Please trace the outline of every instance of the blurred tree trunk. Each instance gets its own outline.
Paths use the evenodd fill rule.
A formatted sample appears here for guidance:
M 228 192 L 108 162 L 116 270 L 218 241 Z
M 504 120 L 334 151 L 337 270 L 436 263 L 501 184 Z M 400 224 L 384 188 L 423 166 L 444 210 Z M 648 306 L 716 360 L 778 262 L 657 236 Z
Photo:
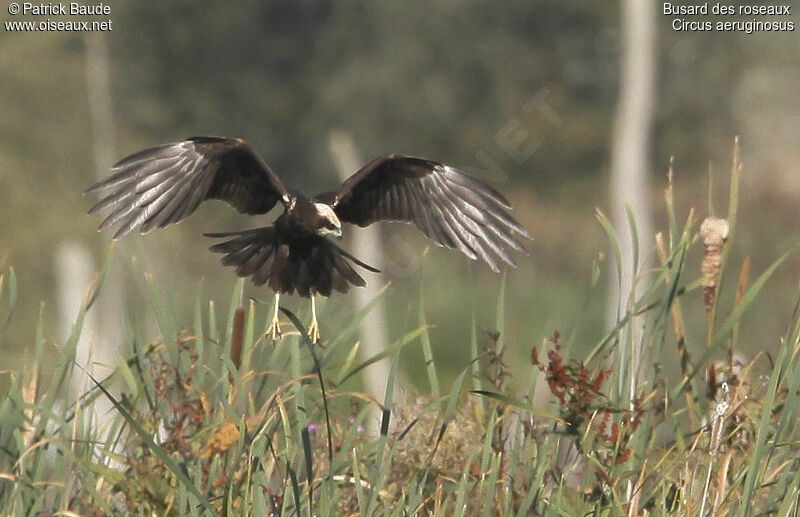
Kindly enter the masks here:
M 366 359 L 385 351 L 389 347 L 384 302 L 380 301 L 362 320 L 360 328 L 361 358 Z M 345 180 L 363 164 L 350 134 L 343 131 L 334 131 L 329 134 L 328 144 L 341 180 Z M 381 247 L 381 232 L 379 226 L 373 225 L 348 234 L 348 250 L 356 257 L 372 265 L 385 264 Z M 388 358 L 372 364 L 365 371 L 365 381 L 368 394 L 382 402 L 390 372 Z M 356 311 L 363 310 L 379 293 L 381 287 L 376 279 L 368 282 L 366 286 L 353 289 Z M 380 415 L 377 410 L 373 418 L 369 418 L 369 430 L 377 434 Z
M 90 33 L 86 32 L 84 37 L 85 47 L 88 102 L 89 112 L 93 138 L 93 148 L 97 179 L 103 179 L 108 174 L 108 169 L 114 162 L 117 155 L 110 76 L 110 65 L 108 53 L 107 39 L 104 32 Z
M 114 123 L 112 93 L 110 81 L 111 71 L 106 32 L 86 33 L 84 38 L 85 46 L 88 104 L 92 130 L 94 162 L 98 180 L 107 176 L 111 165 L 115 162 L 117 153 Z M 102 324 L 95 338 L 102 343 L 103 359 L 115 364 L 114 351 L 122 345 L 123 337 L 124 286 L 122 269 L 119 264 L 112 266 L 101 292 L 97 309 L 100 313 Z
M 81 244 L 69 241 L 62 241 L 57 247 L 55 255 L 55 267 L 57 287 L 59 337 L 63 343 L 67 342 L 73 330 L 73 325 L 86 299 L 86 295 L 96 271 L 94 260 L 87 247 Z M 91 310 L 85 316 L 74 359 L 78 365 L 90 372 L 91 350 L 91 341 L 98 333 L 98 322 L 97 311 Z M 92 385 L 82 371 L 76 370 L 73 375 L 67 403 L 84 393 Z
M 648 0 L 621 0 L 621 26 L 622 42 L 620 70 L 620 91 L 611 150 L 611 210 L 612 221 L 619 235 L 622 258 L 622 276 L 618 287 L 615 271 L 611 275 L 611 288 L 610 321 L 616 325 L 618 315 L 624 315 L 637 294 L 647 289 L 646 279 L 636 276 L 645 264 L 641 257 L 649 257 L 653 243 L 653 227 L 649 205 L 649 184 L 650 145 L 655 99 L 656 47 L 656 4 Z M 641 358 L 642 318 L 635 318 L 626 329 L 629 334 L 622 336 L 621 363 L 631 383 L 627 393 L 621 392 L 622 397 L 633 396 Z M 629 208 L 638 228 L 638 239 L 641 251 L 639 264 L 634 263 L 634 241 L 626 210 Z
M 122 277 L 118 268 L 113 268 L 93 308 L 87 313 L 75 353 L 75 362 L 98 379 L 106 377 L 112 370 L 116 362 L 115 352 L 122 342 Z M 115 154 L 106 37 L 104 33 L 86 33 L 84 40 L 85 46 L 87 89 L 90 120 L 92 125 L 94 158 L 98 179 L 105 176 Z M 72 331 L 72 326 L 84 302 L 87 291 L 97 269 L 89 248 L 85 244 L 67 241 L 59 244 L 56 253 L 56 272 L 61 336 L 66 340 Z M 75 370 L 70 381 L 70 391 L 67 402 L 74 399 L 93 387 L 85 373 L 80 370 Z M 100 397 L 94 407 L 94 423 L 102 427 L 112 419 L 111 405 L 104 397 Z

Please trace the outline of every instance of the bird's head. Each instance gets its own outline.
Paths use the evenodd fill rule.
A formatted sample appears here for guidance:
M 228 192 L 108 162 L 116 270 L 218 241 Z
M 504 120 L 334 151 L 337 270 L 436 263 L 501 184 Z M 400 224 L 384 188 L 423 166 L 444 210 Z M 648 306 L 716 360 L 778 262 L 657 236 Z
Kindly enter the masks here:
M 332 235 L 335 237 L 340 239 L 342 236 L 341 223 L 338 217 L 330 205 L 323 203 L 313 203 L 319 218 L 318 226 L 314 229 L 316 233 L 321 236 Z

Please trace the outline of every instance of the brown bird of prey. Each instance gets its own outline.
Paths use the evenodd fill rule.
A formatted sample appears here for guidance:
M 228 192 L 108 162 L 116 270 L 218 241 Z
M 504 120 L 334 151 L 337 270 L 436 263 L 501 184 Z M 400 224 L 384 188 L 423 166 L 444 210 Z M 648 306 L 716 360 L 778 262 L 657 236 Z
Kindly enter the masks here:
M 328 296 L 335 290 L 346 294 L 350 284 L 363 287 L 366 283 L 353 266 L 380 272 L 341 249 L 326 237 L 342 238 L 342 222 L 364 227 L 380 220 L 411 222 L 437 245 L 458 249 L 472 260 L 481 259 L 495 272 L 503 264 L 516 266 L 506 248 L 526 253 L 516 236 L 529 237 L 524 228 L 507 212 L 511 207 L 507 200 L 493 188 L 451 167 L 423 158 L 391 154 L 374 159 L 350 176 L 337 190 L 310 198 L 287 188 L 250 145 L 239 138 L 193 137 L 185 141 L 152 147 L 131 155 L 112 166 L 112 174 L 87 190 L 87 194 L 107 190 L 107 195 L 89 210 L 90 214 L 106 212 L 99 231 L 121 223 L 113 236 L 116 240 L 136 231 L 143 233 L 178 222 L 193 213 L 202 201 L 213 199 L 225 201 L 244 214 L 266 214 L 280 201 L 285 211 L 270 226 L 228 233 L 211 233 L 206 236 L 228 239 L 209 248 L 223 254 L 222 264 L 236 267 L 237 276 L 250 276 L 257 287 L 266 283 L 275 292 L 275 311 L 268 332 L 273 340 L 279 338 L 278 308 L 281 293 L 311 297 L 312 319 L 308 332 L 314 343 L 320 338 L 314 296 Z

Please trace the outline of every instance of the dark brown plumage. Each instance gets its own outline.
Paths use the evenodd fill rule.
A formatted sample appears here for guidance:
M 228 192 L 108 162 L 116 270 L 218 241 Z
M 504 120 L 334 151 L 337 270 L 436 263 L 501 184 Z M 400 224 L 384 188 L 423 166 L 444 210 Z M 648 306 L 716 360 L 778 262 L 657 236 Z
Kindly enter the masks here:
M 206 234 L 212 237 L 228 239 L 211 247 L 212 251 L 223 253 L 222 264 L 236 267 L 237 275 L 250 276 L 256 285 L 268 284 L 276 294 L 297 292 L 300 296 L 330 295 L 332 291 L 347 292 L 350 284 L 362 287 L 366 283 L 353 266 L 377 272 L 327 239 L 327 235 L 341 236 L 341 222 L 363 227 L 381 220 L 410 222 L 438 245 L 457 249 L 472 259 L 480 259 L 496 272 L 502 264 L 516 266 L 507 249 L 526 253 L 516 237 L 528 237 L 527 232 L 508 212 L 511 208 L 507 200 L 493 188 L 452 168 L 427 159 L 391 154 L 373 160 L 348 178 L 336 192 L 329 192 L 309 199 L 298 192 L 286 189 L 276 175 L 249 144 L 240 139 L 212 137 L 194 137 L 185 141 L 157 146 L 131 155 L 112 167 L 113 174 L 90 188 L 87 193 L 109 190 L 108 194 L 90 210 L 89 214 L 106 213 L 100 231 L 119 224 L 113 238 L 121 238 L 135 231 L 143 233 L 180 221 L 195 211 L 201 202 L 210 199 L 226 201 L 240 212 L 250 214 L 267 214 L 280 200 L 285 212 L 270 226 L 237 232 Z

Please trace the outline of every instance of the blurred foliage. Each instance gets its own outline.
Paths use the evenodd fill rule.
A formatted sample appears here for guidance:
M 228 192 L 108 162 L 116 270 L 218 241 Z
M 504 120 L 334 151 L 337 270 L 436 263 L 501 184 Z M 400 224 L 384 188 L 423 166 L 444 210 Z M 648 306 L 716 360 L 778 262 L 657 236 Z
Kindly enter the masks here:
M 590 263 L 603 248 L 601 231 L 594 219 L 594 206 L 605 206 L 607 151 L 616 103 L 619 40 L 617 4 L 587 1 L 429 2 L 300 1 L 279 3 L 248 0 L 234 3 L 183 1 L 112 2 L 113 31 L 103 35 L 108 39 L 117 157 L 153 144 L 201 133 L 247 137 L 289 185 L 313 194 L 337 184 L 326 143 L 331 130 L 351 131 L 365 160 L 389 150 L 427 156 L 473 170 L 485 169 L 514 202 L 517 216 L 534 236 L 529 259 L 510 275 L 508 333 L 517 339 L 535 341 L 575 319 L 591 276 Z M 660 14 L 659 104 L 654 135 L 653 172 L 658 193 L 669 156 L 676 156 L 677 185 L 687 193 L 677 211 L 706 207 L 705 173 L 709 163 L 724 167 L 733 134 L 741 134 L 751 196 L 742 208 L 741 248 L 772 257 L 798 236 L 797 212 L 786 200 L 794 191 L 783 182 L 800 162 L 791 138 L 798 130 L 794 80 L 798 75 L 798 39 L 782 34 L 675 33 Z M 92 202 L 80 193 L 96 179 L 86 82 L 85 39 L 94 33 L 0 33 L 0 207 L 0 268 L 14 263 L 27 289 L 20 301 L 19 329 L 32 327 L 40 300 L 54 301 L 53 253 L 60 240 L 86 242 L 99 252 L 109 240 L 93 232 L 97 222 L 83 215 Z M 434 249 L 417 268 L 425 242 L 411 230 L 391 228 L 400 239 L 386 242 L 391 253 L 408 252 L 410 268 L 387 275 L 399 279 L 388 298 L 395 335 L 415 318 L 414 302 L 420 285 L 449 285 L 459 289 L 427 289 L 429 319 L 448 344 L 440 353 L 463 356 L 469 332 L 458 314 L 475 309 L 477 322 L 488 326 L 492 315 L 481 304 L 482 294 L 496 290 L 497 277 L 454 254 Z M 240 217 L 225 207 L 205 207 L 185 224 L 124 243 L 120 261 L 126 269 L 153 271 L 184 315 L 191 309 L 190 297 L 202 278 L 211 297 L 229 282 L 230 272 L 222 269 L 199 233 L 254 226 L 263 222 Z M 577 341 L 596 338 L 605 324 L 601 300 L 588 306 Z M 763 325 L 742 341 L 757 349 L 760 335 L 777 335 L 785 322 L 760 317 Z M 774 303 L 789 303 L 796 280 L 788 267 Z M 20 354 L 29 343 L 10 330 L 11 350 Z M 50 306 L 45 311 L 47 327 L 54 328 L 58 311 Z M 337 322 L 337 311 L 323 309 L 323 321 Z M 753 256 L 754 268 L 765 267 L 768 260 Z M 136 286 L 127 295 L 136 312 Z M 773 224 L 762 227 L 765 209 Z
M 526 360 L 517 362 L 519 390 L 509 369 L 512 343 L 488 332 L 492 347 L 454 364 L 462 371 L 451 387 L 440 392 L 418 391 L 398 377 L 400 354 L 423 345 L 429 337 L 425 325 L 404 334 L 390 349 L 392 360 L 384 396 L 376 399 L 357 390 L 355 375 L 373 363 L 355 356 L 360 344 L 351 331 L 365 315 L 347 313 L 325 349 L 310 343 L 300 317 L 284 309 L 284 338 L 270 344 L 264 334 L 272 315 L 271 307 L 252 301 L 241 307 L 242 280 L 237 281 L 228 310 L 197 295 L 191 329 L 175 333 L 170 307 L 152 299 L 161 335 L 176 335 L 169 341 L 129 334 L 132 352 L 119 355 L 112 371 L 71 400 L 64 397 L 64 381 L 87 373 L 76 367 L 77 338 L 84 330 L 81 316 L 66 347 L 52 341 L 38 327 L 31 362 L 0 371 L 9 388 L 0 402 L 0 514 L 6 516 L 53 515 L 115 516 L 120 515 L 434 515 L 792 515 L 798 504 L 800 433 L 796 392 L 800 389 L 800 296 L 789 306 L 772 308 L 789 320 L 774 357 L 761 353 L 749 361 L 738 354 L 737 330 L 758 322 L 743 316 L 764 301 L 762 286 L 785 262 L 785 254 L 748 286 L 722 283 L 740 294 L 732 304 L 715 297 L 714 312 L 698 307 L 711 324 L 707 352 L 725 351 L 726 360 L 713 360 L 708 353 L 694 355 L 681 381 L 661 367 L 662 361 L 680 356 L 683 343 L 702 341 L 705 330 L 680 332 L 690 297 L 700 294 L 701 282 L 688 283 L 686 255 L 709 257 L 709 248 L 691 237 L 697 222 L 690 218 L 665 244 L 652 289 L 631 302 L 631 311 L 645 318 L 642 357 L 632 357 L 635 321 L 625 316 L 588 358 L 555 332 L 537 346 L 525 346 Z M 0 272 L 0 325 L 14 312 L 18 288 L 14 271 Z M 626 384 L 624 364 L 640 359 L 646 372 L 633 391 L 621 390 Z M 49 376 L 36 367 L 51 355 L 57 364 Z M 82 305 L 84 315 L 99 298 L 92 294 Z M 497 304 L 496 322 L 506 320 L 505 305 Z M 432 372 L 452 363 L 432 358 Z M 431 340 L 437 356 L 447 341 Z

